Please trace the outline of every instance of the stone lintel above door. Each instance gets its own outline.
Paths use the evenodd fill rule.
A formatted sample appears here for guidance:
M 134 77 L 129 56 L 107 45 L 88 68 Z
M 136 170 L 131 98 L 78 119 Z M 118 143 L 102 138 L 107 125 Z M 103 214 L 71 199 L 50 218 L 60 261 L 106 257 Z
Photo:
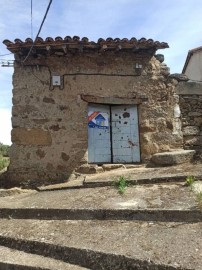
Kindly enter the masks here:
M 144 96 L 144 97 L 133 98 L 119 97 L 106 97 L 90 95 L 82 95 L 84 94 L 80 95 L 80 96 L 82 100 L 87 102 L 90 103 L 104 104 L 117 105 L 123 105 L 121 104 L 130 105 L 137 105 L 148 100 L 148 98 Z

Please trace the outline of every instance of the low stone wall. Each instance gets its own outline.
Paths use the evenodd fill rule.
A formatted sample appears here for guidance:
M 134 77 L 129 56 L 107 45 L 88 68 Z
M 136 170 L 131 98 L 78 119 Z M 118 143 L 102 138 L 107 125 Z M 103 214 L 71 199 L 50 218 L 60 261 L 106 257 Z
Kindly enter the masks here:
M 196 150 L 198 157 L 202 158 L 202 83 L 188 82 L 180 82 L 177 87 L 176 91 L 180 98 L 179 102 L 181 111 L 182 119 L 182 127 L 183 137 L 184 149 L 192 149 Z

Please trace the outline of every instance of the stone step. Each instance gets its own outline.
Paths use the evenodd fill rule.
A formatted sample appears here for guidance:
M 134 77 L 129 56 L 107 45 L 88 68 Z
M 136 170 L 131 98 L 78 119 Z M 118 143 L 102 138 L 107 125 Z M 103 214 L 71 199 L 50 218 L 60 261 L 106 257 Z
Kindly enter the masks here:
M 68 209 L 0 209 L 0 219 L 27 219 L 50 220 L 112 220 L 145 221 L 173 222 L 192 222 L 190 223 L 198 222 L 202 222 L 202 212 L 200 209 L 188 210 L 173 210 L 168 209 L 162 210 L 163 209 L 146 210 L 148 209 L 142 210 L 116 209 L 74 209 L 76 210 Z
M 3 270 L 82 270 L 87 269 L 80 266 L 67 263 L 63 262 L 64 261 L 54 259 L 49 257 L 46 257 L 39 255 L 29 253 L 15 249 L 6 247 L 4 246 L 0 246 L 0 269 Z
M 95 164 L 83 164 L 85 165 L 81 165 L 76 171 L 77 173 L 88 174 L 103 173 L 105 171 L 109 171 L 113 170 L 122 169 L 141 168 L 145 167 L 144 164 L 107 164 L 99 165 L 99 166 Z
M 196 151 L 194 150 L 179 150 L 177 151 L 167 152 L 157 153 L 152 156 L 152 162 L 156 164 L 156 165 L 167 166 L 175 165 L 185 163 L 189 163 L 193 161 L 193 157 Z
M 69 182 L 44 186 L 37 187 L 37 191 L 41 192 L 46 191 L 53 191 L 71 189 L 90 188 L 103 187 L 112 186 L 114 185 L 115 177 L 112 178 L 104 176 L 102 177 L 95 177 L 97 178 L 83 176 L 78 180 L 74 180 Z M 185 182 L 185 180 L 188 175 L 187 174 L 183 174 L 181 175 L 173 176 L 169 175 L 165 175 L 160 177 L 145 178 L 140 176 L 139 178 L 135 177 L 131 178 L 126 177 L 128 184 L 133 185 L 147 185 L 165 183 L 172 183 Z M 200 176 L 196 176 L 196 179 L 200 179 L 202 178 L 201 174 Z
M 202 211 L 199 207 L 196 195 L 192 192 L 190 187 L 188 187 L 183 184 L 160 184 L 156 185 L 151 185 L 143 186 L 139 185 L 126 187 L 124 194 L 119 194 L 118 189 L 114 187 L 91 188 L 41 192 L 27 193 L 0 198 L 0 218 L 27 219 L 79 220 L 90 220 L 94 219 L 103 220 L 147 220 L 164 221 L 197 222 L 202 221 Z
M 202 223 L 193 223 L 189 224 L 181 223 L 143 222 L 109 221 L 53 221 L 31 220 L 2 220 L 0 222 L 0 241 L 1 245 L 31 253 L 50 257 L 59 260 L 91 269 L 99 270 L 104 269 L 108 270 L 117 269 L 123 270 L 130 269 L 149 269 L 153 270 L 192 269 L 198 270 L 201 269 L 202 249 L 202 244 L 201 240 L 202 234 L 201 227 Z
M 137 184 L 140 185 L 157 184 L 162 183 L 166 183 L 185 182 L 186 177 L 191 175 L 198 179 L 202 179 L 202 168 L 201 164 L 182 164 L 177 166 L 167 167 L 153 167 L 155 168 L 147 167 L 149 168 L 143 166 L 134 168 L 113 170 L 114 171 L 107 171 L 103 173 L 88 175 L 83 175 L 77 176 L 77 179 L 72 180 L 68 182 L 58 184 L 54 184 L 45 186 L 40 186 L 36 189 L 39 191 L 49 191 L 53 190 L 74 189 L 78 189 L 92 187 L 92 188 L 97 187 L 101 187 L 112 186 L 115 180 L 117 180 L 120 176 L 124 176 L 131 185 Z

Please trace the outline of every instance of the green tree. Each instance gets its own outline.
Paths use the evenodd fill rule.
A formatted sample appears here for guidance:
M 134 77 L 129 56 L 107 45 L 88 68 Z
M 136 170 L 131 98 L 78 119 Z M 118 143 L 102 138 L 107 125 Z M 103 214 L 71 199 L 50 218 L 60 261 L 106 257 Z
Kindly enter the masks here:
M 9 145 L 5 145 L 2 143 L 0 143 L 0 156 L 7 157 L 9 157 L 9 153 L 10 147 Z

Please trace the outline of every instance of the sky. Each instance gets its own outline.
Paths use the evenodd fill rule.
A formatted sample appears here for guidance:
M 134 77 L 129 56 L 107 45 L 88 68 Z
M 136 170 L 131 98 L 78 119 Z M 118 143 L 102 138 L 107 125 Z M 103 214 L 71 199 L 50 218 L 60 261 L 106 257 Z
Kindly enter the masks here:
M 143 37 L 168 43 L 171 48 L 157 51 L 157 53 L 163 53 L 165 57 L 165 62 L 170 68 L 172 73 L 181 73 L 188 51 L 196 47 L 202 46 L 202 7 L 201 0 L 141 0 L 53 0 L 48 14 L 40 35 L 42 38 L 59 36 L 63 37 L 76 35 L 82 37 L 87 36 L 89 40 L 96 41 L 101 37 L 104 38 L 111 37 L 128 38 L 135 37 L 139 39 Z M 32 0 L 33 5 L 32 12 L 32 21 L 33 31 L 31 31 L 31 0 L 0 0 L 0 55 L 10 53 L 2 43 L 5 38 L 14 41 L 15 38 L 19 38 L 24 41 L 28 37 L 35 37 L 47 8 L 49 0 Z M 13 68 L 9 67 L 0 67 L 0 142 L 7 144 L 11 144 L 11 119 L 12 97 L 12 80 Z M 1 60 L 13 60 L 13 54 L 5 56 L 0 56 Z

